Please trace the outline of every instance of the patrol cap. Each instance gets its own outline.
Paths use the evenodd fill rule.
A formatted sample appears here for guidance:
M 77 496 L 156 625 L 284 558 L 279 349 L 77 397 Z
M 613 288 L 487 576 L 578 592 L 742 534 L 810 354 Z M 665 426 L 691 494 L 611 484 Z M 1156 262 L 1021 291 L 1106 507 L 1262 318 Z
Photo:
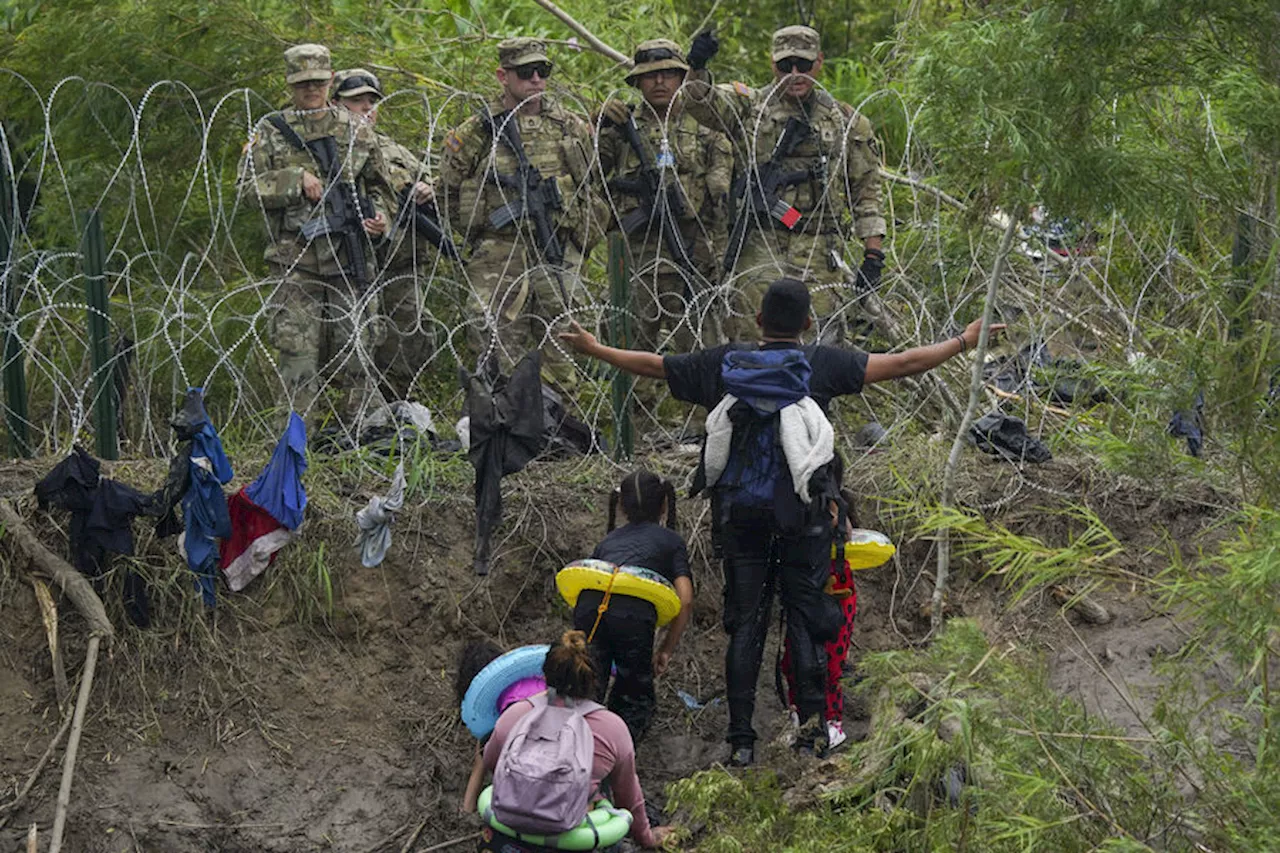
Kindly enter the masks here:
M 805 26 L 794 25 L 779 29 L 773 34 L 771 50 L 772 59 L 776 61 L 789 57 L 795 57 L 812 61 L 816 61 L 820 53 L 820 34 L 815 30 Z
M 308 43 L 294 46 L 286 50 L 284 54 L 286 69 L 286 83 L 291 84 L 316 80 L 329 80 L 332 74 L 330 53 L 328 48 L 318 44 Z
M 353 68 L 337 71 L 334 76 L 334 97 L 353 97 L 367 93 L 372 93 L 380 99 L 383 95 L 378 78 L 371 72 L 362 68 Z
M 689 68 L 682 50 L 676 42 L 666 39 L 652 39 L 638 43 L 633 57 L 634 65 L 625 79 L 628 83 L 634 85 L 636 80 L 644 74 L 656 71 L 672 69 L 687 72 Z
M 500 66 L 504 68 L 513 68 L 524 65 L 540 62 L 552 64 L 546 55 L 546 45 L 542 40 L 529 37 L 513 37 L 501 41 L 497 46 Z
M 805 321 L 810 317 L 811 297 L 806 283 L 794 278 L 781 278 L 770 284 L 762 300 L 760 309 L 763 328 L 771 332 L 782 334 L 797 334 L 804 330 Z

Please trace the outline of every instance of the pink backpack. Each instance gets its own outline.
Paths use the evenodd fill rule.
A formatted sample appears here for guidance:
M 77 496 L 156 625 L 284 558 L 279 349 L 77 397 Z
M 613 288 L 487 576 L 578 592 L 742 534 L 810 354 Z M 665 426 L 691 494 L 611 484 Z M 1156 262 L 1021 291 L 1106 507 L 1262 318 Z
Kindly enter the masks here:
M 492 814 L 502 823 L 518 831 L 533 834 L 554 834 L 567 831 L 579 825 L 587 815 L 593 789 L 591 776 L 594 756 L 594 738 L 584 715 L 603 707 L 589 700 L 566 700 L 572 704 L 564 706 L 549 704 L 548 694 L 530 698 L 533 708 L 517 722 L 502 750 L 493 774 Z

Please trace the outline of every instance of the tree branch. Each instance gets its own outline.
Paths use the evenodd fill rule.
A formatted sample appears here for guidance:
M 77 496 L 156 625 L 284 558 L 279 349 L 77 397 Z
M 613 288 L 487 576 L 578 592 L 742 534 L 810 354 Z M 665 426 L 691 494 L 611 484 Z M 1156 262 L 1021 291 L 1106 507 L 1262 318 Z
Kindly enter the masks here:
M 987 285 L 979 338 L 975 351 L 971 377 L 969 399 L 944 468 L 941 504 L 942 508 L 949 508 L 954 502 L 956 471 L 968 431 L 980 399 L 983 386 L 983 369 L 990 336 L 989 330 L 999 281 L 1018 226 L 1018 216 L 1009 215 Z M 937 570 L 932 600 L 931 629 L 936 633 L 941 626 L 943 617 L 943 602 L 950 571 L 950 540 L 949 527 L 943 527 L 938 544 Z
M 629 67 L 633 64 L 631 59 L 614 48 L 606 44 L 566 12 L 550 0 L 535 0 L 536 3 L 554 16 L 585 40 L 592 49 L 622 65 Z

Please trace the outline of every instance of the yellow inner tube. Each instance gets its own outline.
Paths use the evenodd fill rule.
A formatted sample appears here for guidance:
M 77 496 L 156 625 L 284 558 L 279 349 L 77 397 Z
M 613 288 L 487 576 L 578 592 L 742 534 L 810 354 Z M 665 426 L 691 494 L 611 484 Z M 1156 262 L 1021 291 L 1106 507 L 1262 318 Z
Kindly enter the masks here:
M 896 550 L 894 544 L 883 534 L 876 531 L 861 529 L 855 529 L 845 547 L 845 557 L 851 570 L 872 568 L 882 565 L 892 558 Z M 836 559 L 836 545 L 832 545 L 832 559 Z
M 576 605 L 579 596 L 584 590 L 607 591 L 612 581 L 612 594 L 633 596 L 653 604 L 657 612 L 657 625 L 664 626 L 679 614 L 681 607 L 680 600 L 672 585 L 661 575 L 651 570 L 632 566 L 617 566 L 606 561 L 591 559 L 585 559 L 573 562 L 558 572 L 556 579 L 557 588 L 561 596 L 571 607 Z

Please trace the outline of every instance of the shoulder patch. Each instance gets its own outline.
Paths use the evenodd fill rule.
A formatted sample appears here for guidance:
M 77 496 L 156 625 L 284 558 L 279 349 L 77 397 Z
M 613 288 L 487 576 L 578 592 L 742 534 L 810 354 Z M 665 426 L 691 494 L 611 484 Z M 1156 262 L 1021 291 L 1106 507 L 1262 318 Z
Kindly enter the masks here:
M 742 97 L 749 97 L 751 93 L 749 87 L 745 84 L 739 81 L 734 81 L 732 85 L 736 94 Z
M 463 144 L 462 140 L 455 131 L 450 130 L 446 136 L 444 142 L 445 147 L 452 152 L 456 153 L 461 150 Z

